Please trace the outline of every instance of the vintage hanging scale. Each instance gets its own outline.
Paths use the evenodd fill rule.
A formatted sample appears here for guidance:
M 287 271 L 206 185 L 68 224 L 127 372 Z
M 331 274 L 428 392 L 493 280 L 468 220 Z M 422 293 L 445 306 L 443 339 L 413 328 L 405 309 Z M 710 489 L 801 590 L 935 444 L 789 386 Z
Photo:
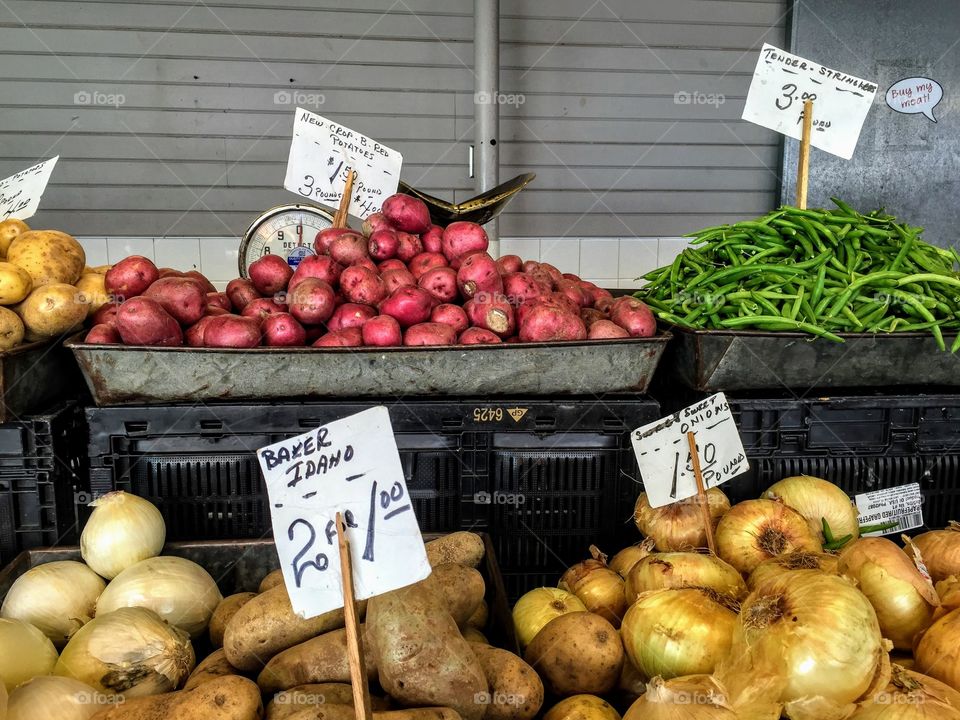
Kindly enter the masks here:
M 317 206 L 306 204 L 288 204 L 269 209 L 256 218 L 244 234 L 239 249 L 239 268 L 240 276 L 246 278 L 249 265 L 264 255 L 275 254 L 285 258 L 294 269 L 304 257 L 314 254 L 314 242 L 318 234 L 324 229 L 334 226 L 334 214 Z

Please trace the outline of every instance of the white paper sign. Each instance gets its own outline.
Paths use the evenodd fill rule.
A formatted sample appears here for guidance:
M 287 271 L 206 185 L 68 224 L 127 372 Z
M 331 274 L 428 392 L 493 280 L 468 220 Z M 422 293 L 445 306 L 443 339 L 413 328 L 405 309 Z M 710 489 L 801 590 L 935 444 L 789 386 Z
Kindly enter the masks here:
M 402 154 L 357 132 L 299 107 L 295 118 L 284 188 L 301 196 L 335 208 L 340 202 L 350 169 L 357 172 L 348 214 L 362 218 L 379 211 L 384 200 L 397 191 L 402 165 Z
M 366 599 L 428 578 L 431 571 L 404 476 L 387 408 L 376 407 L 258 450 L 257 455 L 267 484 L 275 539 L 285 582 L 295 613 L 309 618 L 344 606 L 335 516 L 338 511 L 343 514 L 351 549 L 356 599 Z
M 43 194 L 59 157 L 58 156 L 19 172 L 12 176 L 0 181 L 0 221 L 10 218 L 25 220 L 33 216 L 36 212 Z
M 912 483 L 906 485 L 855 495 L 855 501 L 859 516 L 858 522 L 861 526 L 882 524 L 896 522 L 896 526 L 886 530 L 864 533 L 864 537 L 876 537 L 889 534 L 899 533 L 923 526 L 922 507 L 922 496 L 919 483 Z
M 705 489 L 715 487 L 748 470 L 749 466 L 739 433 L 724 394 L 719 393 L 669 416 L 643 426 L 632 432 L 632 442 L 645 491 L 652 508 L 660 507 L 697 495 L 697 488 L 686 432 L 694 432 L 700 459 L 701 470 Z
M 877 89 L 876 83 L 862 79 L 786 52 L 769 44 L 763 44 L 742 115 L 744 119 L 796 139 L 801 139 L 804 100 L 813 99 L 811 145 L 846 159 L 852 158 L 865 118 L 873 102 Z

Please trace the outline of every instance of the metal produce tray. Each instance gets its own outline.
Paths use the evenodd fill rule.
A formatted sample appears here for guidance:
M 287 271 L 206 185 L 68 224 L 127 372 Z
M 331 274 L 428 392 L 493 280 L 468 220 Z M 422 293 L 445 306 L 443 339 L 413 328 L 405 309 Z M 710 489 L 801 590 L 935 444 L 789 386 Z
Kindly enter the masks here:
M 0 353 L 0 423 L 19 419 L 26 415 L 47 409 L 66 395 L 73 395 L 79 387 L 80 377 L 75 361 L 59 340 L 28 343 Z
M 460 346 L 437 348 L 278 348 L 232 349 L 175 347 L 171 348 L 86 344 L 78 334 L 65 343 L 75 354 L 97 406 L 226 400 L 272 400 L 296 398 L 349 396 L 516 395 L 590 394 L 630 391 L 645 392 L 672 335 L 665 333 L 656 337 L 574 342 Z
M 695 330 L 673 327 L 674 340 L 668 349 L 664 365 L 674 377 L 695 390 L 708 392 L 746 390 L 920 386 L 960 387 L 960 354 L 941 351 L 930 333 L 901 333 L 869 335 L 848 333 L 838 333 L 846 342 L 841 343 L 800 333 L 781 332 Z M 945 337 L 948 349 L 956 334 Z

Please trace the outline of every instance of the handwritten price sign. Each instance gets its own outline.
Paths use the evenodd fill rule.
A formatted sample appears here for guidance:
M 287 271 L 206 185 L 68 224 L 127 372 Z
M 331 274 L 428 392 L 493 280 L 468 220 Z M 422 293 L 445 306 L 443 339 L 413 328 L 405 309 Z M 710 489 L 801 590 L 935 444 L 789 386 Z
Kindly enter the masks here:
M 379 406 L 263 448 L 257 454 L 267 484 L 277 548 L 285 581 L 294 610 L 303 617 L 313 617 L 344 606 L 335 516 L 342 511 L 353 562 L 356 599 L 364 599 L 418 582 L 430 575 L 430 567 L 405 481 L 387 408 Z
M 0 181 L 0 221 L 10 218 L 25 220 L 33 216 L 37 210 L 44 191 L 59 157 L 58 156 L 26 169 Z
M 705 489 L 715 487 L 748 470 L 749 466 L 738 430 L 728 404 L 723 393 L 719 393 L 670 416 L 638 428 L 632 435 L 632 443 L 647 496 L 652 507 L 660 507 L 697 495 L 697 487 L 686 432 L 694 432 L 698 450 Z
M 799 140 L 802 136 L 803 112 L 804 100 L 811 100 L 814 104 L 811 137 L 811 145 L 849 160 L 855 149 L 863 124 L 873 102 L 877 89 L 876 83 L 859 78 L 792 54 L 768 44 L 763 44 L 742 115 L 743 119 Z
M 366 136 L 314 113 L 298 108 L 295 119 L 284 188 L 303 197 L 335 208 L 340 202 L 349 170 L 357 171 L 358 176 L 354 184 L 348 213 L 356 217 L 364 218 L 379 210 L 384 200 L 396 192 L 399 183 L 402 161 L 402 154 Z

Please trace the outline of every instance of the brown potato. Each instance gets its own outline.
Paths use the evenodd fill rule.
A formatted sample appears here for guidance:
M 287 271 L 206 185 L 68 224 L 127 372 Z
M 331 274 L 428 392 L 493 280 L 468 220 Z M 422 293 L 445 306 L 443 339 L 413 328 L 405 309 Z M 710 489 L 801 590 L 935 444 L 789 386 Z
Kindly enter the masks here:
M 431 707 L 427 708 L 413 708 L 372 713 L 373 720 L 462 720 L 461 716 L 450 708 L 438 707 Z M 331 705 L 299 709 L 292 713 L 283 716 L 283 720 L 355 720 L 355 711 L 351 705 Z
M 0 351 L 11 349 L 23 343 L 25 331 L 23 322 L 17 314 L 8 308 L 0 307 Z
M 475 627 L 468 624 L 462 631 L 462 635 L 464 639 L 471 643 L 489 644 L 488 638 L 479 630 Z
M 482 575 L 476 569 L 453 563 L 434 566 L 432 573 L 423 583 L 442 598 L 458 626 L 466 625 L 470 617 L 476 612 L 483 600 L 485 592 L 485 583 Z
M 455 563 L 475 568 L 479 565 L 484 556 L 485 552 L 482 538 L 475 533 L 462 531 L 450 534 L 426 543 L 426 550 L 428 559 L 433 566 L 448 563 Z
M 281 652 L 271 658 L 256 680 L 264 693 L 271 693 L 309 683 L 350 683 L 351 677 L 347 652 L 346 629 L 339 629 L 318 636 Z M 361 625 L 360 630 L 365 650 L 364 656 L 368 680 L 377 679 L 376 657 L 366 632 L 365 626 Z
M 524 661 L 509 651 L 485 645 L 476 644 L 471 647 L 486 675 L 490 688 L 486 698 L 486 711 L 483 716 L 484 720 L 531 720 L 537 715 L 544 701 L 544 689 L 542 681 L 535 671 Z
M 197 665 L 186 681 L 183 689 L 189 689 L 223 676 L 238 675 L 238 670 L 229 664 L 222 649 L 218 649 L 209 655 Z
M 260 594 L 272 588 L 284 583 L 283 577 L 281 568 L 267 574 L 261 581 L 258 590 Z
M 354 707 L 353 688 L 349 683 L 316 683 L 300 685 L 277 693 L 266 707 L 266 720 L 285 720 L 297 716 L 304 708 L 317 708 L 322 706 L 339 705 Z M 370 706 L 373 711 L 381 711 L 389 708 L 389 702 L 382 697 L 370 696 Z
M 191 689 L 127 700 L 95 714 L 90 720 L 169 720 L 173 718 L 180 720 L 257 720 L 262 717 L 263 708 L 259 689 L 251 680 L 237 676 L 226 676 L 209 681 Z
M 111 297 L 107 294 L 104 283 L 104 275 L 91 272 L 82 275 L 75 285 L 79 292 L 81 299 L 87 302 L 89 307 L 88 316 L 92 315 L 101 307 L 111 301 Z
M 72 284 L 56 283 L 35 288 L 20 304 L 14 306 L 13 310 L 20 316 L 26 329 L 25 336 L 28 340 L 43 340 L 59 336 L 81 326 L 87 316 L 87 305 L 82 301 L 76 288 Z
M 245 592 L 231 595 L 223 598 L 212 614 L 208 628 L 211 643 L 214 648 L 221 648 L 223 644 L 223 638 L 226 626 L 230 619 L 238 612 L 240 608 L 256 596 L 256 593 Z
M 467 619 L 467 624 L 477 629 L 483 629 L 486 627 L 489 620 L 489 607 L 485 600 L 481 600 L 474 613 Z
M 72 284 L 78 280 L 85 265 L 85 255 L 83 249 L 73 237 L 65 233 L 52 230 L 31 230 L 16 237 L 9 247 L 7 254 L 7 261 L 20 266 L 32 276 L 34 288 L 47 284 L 62 283 Z
M 5 258 L 10 245 L 16 237 L 23 233 L 30 231 L 29 227 L 24 221 L 13 218 L 9 218 L 0 222 L 0 257 Z
M 543 720 L 621 720 L 621 716 L 614 707 L 602 699 L 594 695 L 584 694 L 579 694 L 564 699 L 555 705 L 543 716 Z
M 12 305 L 20 302 L 25 299 L 32 289 L 33 283 L 31 276 L 26 270 L 12 263 L 0 262 L 0 305 Z

